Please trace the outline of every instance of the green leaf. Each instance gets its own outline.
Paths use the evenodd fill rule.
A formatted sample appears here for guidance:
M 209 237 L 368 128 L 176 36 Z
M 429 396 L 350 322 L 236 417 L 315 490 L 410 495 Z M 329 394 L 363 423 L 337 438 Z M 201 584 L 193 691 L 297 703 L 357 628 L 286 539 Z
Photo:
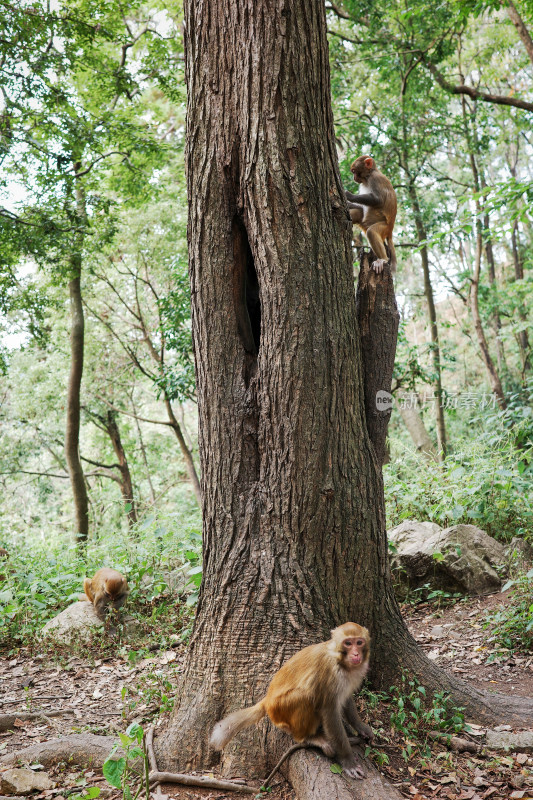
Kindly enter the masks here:
M 331 763 L 330 768 L 331 772 L 335 774 L 342 774 L 343 771 L 341 766 L 340 765 L 336 763 Z
M 126 733 L 133 739 L 137 740 L 138 743 L 142 742 L 143 734 L 143 730 L 142 726 L 138 723 L 134 722 L 126 729 Z
M 121 789 L 121 781 L 126 765 L 126 758 L 121 758 L 117 760 L 109 759 L 104 762 L 102 770 L 105 778 L 114 788 Z

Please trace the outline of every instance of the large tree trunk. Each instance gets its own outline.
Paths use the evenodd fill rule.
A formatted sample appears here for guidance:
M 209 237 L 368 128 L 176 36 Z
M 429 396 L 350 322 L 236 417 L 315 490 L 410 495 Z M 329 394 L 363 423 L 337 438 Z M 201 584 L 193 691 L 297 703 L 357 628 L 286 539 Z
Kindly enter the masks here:
M 78 542 L 82 543 L 87 540 L 89 529 L 88 498 L 84 475 L 79 452 L 80 410 L 80 399 L 84 354 L 84 315 L 81 294 L 81 274 L 83 234 L 79 232 L 76 237 L 76 248 L 70 257 L 71 279 L 69 283 L 71 321 L 70 343 L 71 357 L 67 399 L 65 443 L 65 454 L 72 488 L 75 510 L 76 528 L 75 532 Z M 76 205 L 80 226 L 84 226 L 86 221 L 85 201 L 82 188 L 78 181 L 76 187 Z M 74 163 L 74 168 L 77 172 L 81 165 Z
M 369 258 L 362 250 L 356 297 L 356 305 L 361 341 L 361 352 L 364 375 L 363 379 L 365 402 L 366 426 L 379 464 L 384 464 L 388 455 L 386 445 L 387 430 L 392 410 L 393 400 L 391 392 L 392 377 L 396 350 L 397 336 L 400 318 L 395 297 L 393 280 L 390 268 L 386 266 L 384 275 L 380 276 L 371 268 Z
M 332 626 L 351 619 L 369 627 L 373 637 L 372 679 L 377 686 L 390 686 L 405 668 L 414 668 L 430 686 L 443 686 L 442 674 L 418 648 L 404 626 L 392 589 L 389 573 L 381 470 L 366 430 L 360 344 L 352 273 L 351 228 L 338 171 L 329 93 L 329 74 L 324 5 L 300 0 L 186 0 L 185 11 L 188 123 L 187 167 L 193 326 L 198 391 L 203 498 L 204 573 L 196 619 L 170 729 L 155 741 L 159 768 L 203 767 L 214 761 L 207 744 L 209 729 L 224 713 L 259 700 L 274 672 L 300 647 L 327 637 Z M 265 722 L 239 735 L 224 751 L 221 764 L 226 772 L 263 776 L 286 737 Z M 470 716 L 483 716 L 495 702 L 478 695 L 469 705 Z M 511 699 L 506 697 L 504 719 L 512 718 Z M 451 689 L 460 685 L 445 677 Z

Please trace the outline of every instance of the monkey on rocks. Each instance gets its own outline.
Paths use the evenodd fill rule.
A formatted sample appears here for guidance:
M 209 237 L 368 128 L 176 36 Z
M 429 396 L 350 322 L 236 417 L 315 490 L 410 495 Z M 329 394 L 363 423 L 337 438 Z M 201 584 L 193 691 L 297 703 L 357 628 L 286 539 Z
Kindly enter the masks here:
M 216 724 L 211 735 L 210 744 L 216 750 L 222 749 L 240 731 L 255 724 L 267 715 L 275 725 L 291 734 L 296 741 L 321 748 L 326 756 L 336 758 L 347 775 L 353 778 L 363 778 L 365 774 L 360 760 L 352 750 L 342 718 L 363 738 L 373 740 L 372 729 L 360 720 L 352 694 L 358 691 L 368 670 L 370 649 L 370 637 L 367 629 L 350 621 L 332 630 L 330 640 L 306 647 L 288 660 L 274 676 L 264 698 L 254 706 L 236 711 Z
M 378 257 L 372 264 L 373 269 L 378 273 L 382 272 L 384 265 L 389 261 L 384 242 L 388 244 L 391 256 L 390 261 L 391 271 L 395 273 L 397 261 L 392 236 L 397 210 L 397 203 L 396 194 L 390 181 L 376 167 L 374 159 L 368 156 L 360 156 L 352 164 L 350 168 L 355 181 L 361 185 L 360 193 L 356 195 L 345 189 L 345 193 L 352 223 L 357 224 L 364 232 L 374 253 Z
M 87 599 L 92 603 L 96 613 L 103 620 L 110 606 L 117 611 L 124 603 L 129 593 L 129 589 L 126 578 L 119 571 L 109 568 L 102 568 L 97 571 L 92 579 L 84 578 L 84 591 Z

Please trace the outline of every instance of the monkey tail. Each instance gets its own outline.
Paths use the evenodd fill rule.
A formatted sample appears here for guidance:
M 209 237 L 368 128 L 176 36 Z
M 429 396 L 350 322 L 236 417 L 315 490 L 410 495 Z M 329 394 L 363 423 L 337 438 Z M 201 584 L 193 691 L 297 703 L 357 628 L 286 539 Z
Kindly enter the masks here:
M 238 733 L 242 730 L 258 723 L 266 714 L 262 700 L 256 705 L 234 712 L 222 720 L 216 723 L 210 738 L 210 745 L 216 750 L 222 750 L 230 740 Z
M 388 239 L 388 243 L 390 251 L 391 256 L 390 261 L 390 265 L 392 274 L 396 273 L 397 262 L 396 253 L 393 241 L 391 235 Z
M 94 596 L 92 592 L 92 583 L 91 579 L 85 577 L 84 581 L 83 586 L 85 594 L 90 601 L 90 602 L 94 603 Z

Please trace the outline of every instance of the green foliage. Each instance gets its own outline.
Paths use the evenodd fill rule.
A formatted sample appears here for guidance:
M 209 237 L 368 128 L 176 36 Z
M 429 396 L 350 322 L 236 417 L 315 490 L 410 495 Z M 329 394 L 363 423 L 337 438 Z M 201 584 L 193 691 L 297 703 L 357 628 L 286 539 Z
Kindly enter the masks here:
M 530 443 L 531 415 L 521 403 L 519 408 L 505 412 L 492 412 L 474 420 L 478 434 L 476 438 L 464 438 L 453 454 L 449 455 L 443 465 L 426 462 L 421 470 L 419 457 L 405 450 L 384 469 L 388 516 L 391 527 L 406 519 L 430 520 L 444 527 L 462 523 L 475 524 L 496 538 L 505 541 L 530 529 L 533 519 L 533 493 L 531 475 L 532 448 Z M 521 449 L 515 448 L 518 441 L 528 443 Z
M 100 795 L 101 791 L 99 787 L 89 787 L 80 792 L 69 795 L 69 800 L 96 800 Z
M 142 726 L 137 723 L 132 723 L 124 733 L 119 734 L 119 741 L 115 742 L 108 758 L 104 763 L 102 770 L 105 778 L 114 788 L 121 789 L 123 800 L 136 800 L 143 791 L 146 799 L 150 798 L 149 775 L 149 761 L 146 747 L 145 736 Z M 115 760 L 113 757 L 120 747 L 124 750 L 124 755 Z M 140 759 L 142 766 L 140 770 L 135 762 Z
M 487 617 L 484 627 L 491 630 L 488 641 L 511 652 L 516 649 L 533 651 L 533 569 L 527 573 L 507 582 L 501 591 L 505 591 L 512 588 L 510 604 L 501 607 Z
M 449 695 L 444 692 L 435 692 L 429 699 L 425 688 L 415 678 L 409 679 L 405 676 L 400 686 L 391 686 L 388 692 L 376 693 L 364 690 L 362 695 L 371 709 L 383 703 L 390 718 L 390 730 L 393 737 L 399 737 L 402 741 L 401 756 L 407 761 L 417 752 L 423 757 L 428 757 L 431 753 L 428 733 L 437 731 L 448 734 L 458 734 L 465 726 L 463 709 L 455 707 L 451 704 Z M 379 755 L 379 751 L 369 747 L 367 751 L 381 763 L 387 763 L 386 759 Z M 387 738 L 387 733 L 383 732 L 383 736 Z
M 79 593 L 83 591 L 83 576 L 92 574 L 103 565 L 113 566 L 126 574 L 131 590 L 128 600 L 128 611 L 134 611 L 143 619 L 150 620 L 153 627 L 161 615 L 166 615 L 168 604 L 173 601 L 168 585 L 168 575 L 172 569 L 180 568 L 184 573 L 183 584 L 191 583 L 191 590 L 185 586 L 186 603 L 193 607 L 197 598 L 197 587 L 201 573 L 201 526 L 197 506 L 191 514 L 185 505 L 182 511 L 166 515 L 147 514 L 139 523 L 133 538 L 122 532 L 89 543 L 87 564 L 79 559 L 74 542 L 66 544 L 63 538 L 51 536 L 48 542 L 31 541 L 31 549 L 19 548 L 12 542 L 9 561 L 0 568 L 0 640 L 5 648 L 31 641 L 45 622 L 78 598 Z M 171 644 L 161 635 L 161 646 Z M 182 624 L 174 611 L 174 624 Z

